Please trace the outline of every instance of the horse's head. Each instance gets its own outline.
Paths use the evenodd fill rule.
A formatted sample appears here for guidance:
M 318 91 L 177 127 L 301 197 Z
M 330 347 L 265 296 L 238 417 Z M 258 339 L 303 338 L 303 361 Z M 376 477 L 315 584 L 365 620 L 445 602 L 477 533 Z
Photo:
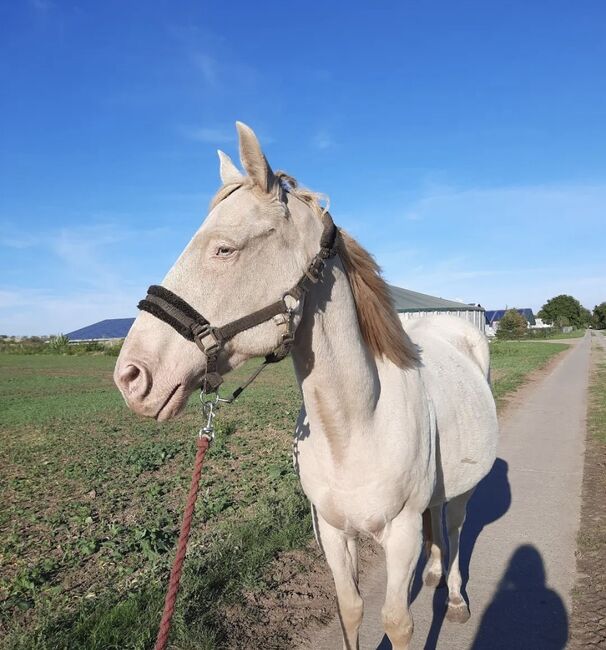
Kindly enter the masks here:
M 241 161 L 247 176 L 242 175 L 226 155 L 219 151 L 222 187 L 214 200 L 208 215 L 163 281 L 162 286 L 180 297 L 214 326 L 220 326 L 252 313 L 281 298 L 301 277 L 310 261 L 317 253 L 323 225 L 310 206 L 288 194 L 278 176 L 273 173 L 252 130 L 238 122 Z M 150 313 L 142 311 L 131 328 L 116 364 L 114 378 L 128 405 L 139 414 L 166 420 L 176 415 L 183 409 L 191 392 L 201 385 L 205 375 L 207 358 L 192 340 L 187 340 L 168 324 Z M 249 358 L 268 354 L 279 345 L 283 332 L 273 318 L 237 334 L 226 343 L 217 357 L 217 371 L 224 374 Z M 300 317 L 300 306 L 294 315 L 295 327 Z

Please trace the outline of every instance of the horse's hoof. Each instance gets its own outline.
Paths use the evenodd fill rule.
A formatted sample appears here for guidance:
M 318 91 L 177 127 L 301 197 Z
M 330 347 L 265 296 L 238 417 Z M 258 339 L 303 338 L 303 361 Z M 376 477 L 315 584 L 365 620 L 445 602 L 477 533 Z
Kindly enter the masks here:
M 424 584 L 429 587 L 438 587 L 443 579 L 442 574 L 430 572 L 427 572 L 424 577 Z
M 446 619 L 452 622 L 463 623 L 467 622 L 470 617 L 470 612 L 466 602 L 462 599 L 453 602 L 449 602 L 447 608 L 446 615 Z

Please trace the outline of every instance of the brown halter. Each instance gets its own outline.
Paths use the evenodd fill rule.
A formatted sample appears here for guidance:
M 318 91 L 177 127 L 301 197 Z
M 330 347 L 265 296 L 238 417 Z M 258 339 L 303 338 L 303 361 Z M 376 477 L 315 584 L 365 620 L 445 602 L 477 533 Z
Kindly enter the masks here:
M 164 287 L 157 285 L 149 286 L 147 297 L 139 302 L 138 308 L 151 314 L 168 324 L 186 339 L 195 342 L 207 359 L 206 372 L 201 389 L 206 393 L 215 392 L 224 380 L 218 371 L 218 357 L 226 342 L 238 334 L 280 315 L 286 315 L 287 330 L 282 336 L 282 341 L 265 359 L 265 364 L 278 362 L 287 356 L 294 342 L 293 319 L 293 308 L 286 303 L 288 296 L 298 303 L 310 289 L 320 278 L 326 259 L 333 257 L 336 253 L 336 242 L 338 230 L 328 212 L 323 212 L 324 229 L 320 241 L 320 250 L 314 257 L 299 281 L 278 300 L 263 308 L 220 327 L 215 327 L 186 301 Z M 232 395 L 232 400 L 257 376 L 258 372 Z

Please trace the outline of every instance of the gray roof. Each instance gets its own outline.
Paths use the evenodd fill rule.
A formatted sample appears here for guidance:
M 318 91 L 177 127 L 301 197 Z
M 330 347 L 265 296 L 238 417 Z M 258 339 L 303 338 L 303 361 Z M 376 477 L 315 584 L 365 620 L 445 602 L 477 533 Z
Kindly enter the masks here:
M 392 285 L 388 285 L 397 312 L 436 311 L 485 311 L 482 307 L 440 298 L 398 287 Z

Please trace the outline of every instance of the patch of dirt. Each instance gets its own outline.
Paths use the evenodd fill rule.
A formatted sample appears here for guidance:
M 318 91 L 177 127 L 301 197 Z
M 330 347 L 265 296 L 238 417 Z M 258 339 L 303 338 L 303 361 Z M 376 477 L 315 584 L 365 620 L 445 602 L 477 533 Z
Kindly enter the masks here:
M 577 554 L 577 582 L 573 591 L 573 611 L 570 624 L 571 634 L 568 648 L 575 650 L 591 648 L 606 648 L 606 460 L 606 444 L 598 440 L 589 429 L 587 441 L 584 468 L 582 509 Z M 593 381 L 599 380 L 595 362 L 592 372 Z M 600 354 L 602 361 L 606 355 Z
M 314 542 L 303 549 L 282 554 L 273 561 L 265 577 L 265 584 L 258 590 L 245 592 L 242 602 L 229 608 L 225 613 L 225 627 L 229 632 L 229 640 L 223 647 L 233 650 L 244 648 L 263 648 L 267 650 L 280 650 L 297 647 L 303 644 L 336 615 L 337 611 L 334 585 L 331 572 L 321 552 Z M 371 541 L 362 539 L 360 543 L 360 572 L 363 576 L 377 562 L 378 552 Z

